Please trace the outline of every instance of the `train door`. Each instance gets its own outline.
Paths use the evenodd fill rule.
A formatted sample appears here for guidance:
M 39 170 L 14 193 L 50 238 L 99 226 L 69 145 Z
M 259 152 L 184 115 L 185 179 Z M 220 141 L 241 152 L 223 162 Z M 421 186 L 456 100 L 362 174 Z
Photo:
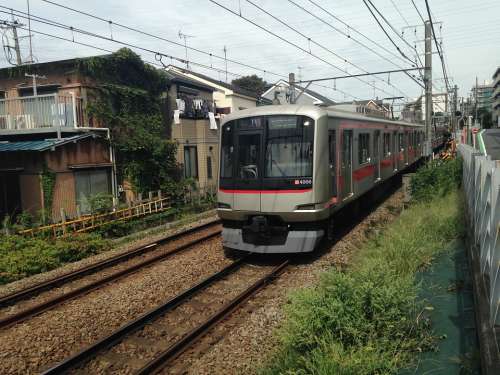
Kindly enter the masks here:
M 337 159 L 336 154 L 337 150 L 336 143 L 336 130 L 330 130 L 329 133 L 328 143 L 329 145 L 329 159 L 330 187 L 331 185 L 330 192 L 330 197 L 337 197 L 337 177 L 336 179 L 337 174 L 336 159 Z
M 399 145 L 399 141 L 398 134 L 397 132 L 393 132 L 392 135 L 392 151 L 393 149 L 392 155 L 394 170 L 397 170 L 399 162 L 398 163 L 399 155 L 399 150 L 400 152 Z
M 404 166 L 404 150 L 405 152 L 404 146 L 405 148 L 404 141 L 404 133 L 398 132 L 398 153 L 397 151 L 398 159 L 398 170 L 403 170 Z
M 241 130 L 237 136 L 237 157 L 236 174 L 234 180 L 234 184 L 237 188 L 234 195 L 234 210 L 261 211 L 261 193 L 260 193 L 262 182 L 262 156 L 263 130 L 257 130 L 247 131 Z
M 352 171 L 353 139 L 353 130 L 344 130 L 342 134 L 342 157 L 341 164 L 342 194 L 342 198 L 345 198 L 352 194 L 353 190 L 352 185 Z
M 404 143 L 405 141 L 404 150 L 404 161 L 405 165 L 408 165 L 409 163 L 409 156 L 411 144 L 410 141 L 410 133 L 406 131 L 404 133 Z
M 381 179 L 381 158 L 380 135 L 380 131 L 376 129 L 374 136 L 374 144 L 373 151 L 374 149 L 373 156 L 374 154 L 375 172 L 375 181 L 377 181 Z

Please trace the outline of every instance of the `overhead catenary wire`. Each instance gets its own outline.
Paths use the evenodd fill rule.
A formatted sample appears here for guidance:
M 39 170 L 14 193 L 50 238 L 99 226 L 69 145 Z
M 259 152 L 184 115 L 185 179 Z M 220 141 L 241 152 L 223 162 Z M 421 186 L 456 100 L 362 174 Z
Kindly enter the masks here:
M 250 4 L 286 27 L 291 30 L 298 34 L 309 42 L 313 44 L 336 57 L 342 60 L 346 63 L 366 73 L 367 71 L 345 58 L 346 57 L 341 56 L 332 50 L 326 47 L 322 44 L 317 42 L 300 31 L 269 12 L 262 7 L 256 4 L 250 0 L 245 1 Z M 390 95 L 392 94 L 380 88 L 377 88 L 375 85 L 363 80 L 357 79 L 360 81 L 372 87 L 377 89 L 382 92 Z M 334 67 L 348 74 L 347 70 L 338 67 L 334 65 Z M 383 81 L 385 84 L 386 82 L 384 79 Z M 403 93 L 407 97 L 409 96 Z M 308 52 L 312 55 L 310 51 Z
M 420 11 L 414 1 L 415 0 L 411 0 L 412 3 L 422 22 L 423 23 L 425 23 L 425 21 Z
M 380 57 L 394 65 L 400 69 L 404 69 L 404 68 L 376 51 L 372 48 L 366 45 L 366 44 L 347 34 L 322 18 L 315 14 L 311 12 L 299 4 L 292 0 L 287 0 L 292 4 L 313 17 L 336 31 L 352 40 Z M 402 94 L 407 97 L 409 96 L 402 91 L 402 90 L 390 83 L 379 77 L 376 78 L 394 88 Z M 405 72 L 410 78 L 420 85 L 420 83 L 413 77 Z M 366 72 L 366 70 L 359 67 L 359 66 L 354 65 L 359 69 Z
M 184 45 L 180 43 L 139 29 L 106 19 L 91 13 L 80 10 L 49 0 L 42 0 L 43 2 L 77 13 L 99 20 L 106 23 L 111 23 L 114 25 L 125 29 L 131 31 L 173 44 L 208 56 L 211 58 L 215 58 L 248 68 L 267 74 L 286 79 L 288 78 L 286 75 L 267 70 L 262 68 L 256 67 L 246 63 L 232 59 L 227 59 L 224 57 L 193 47 Z M 346 95 L 357 98 L 351 94 L 341 90 L 337 90 Z M 329 89 L 329 87 L 321 85 L 314 85 L 316 86 Z
M 67 25 L 31 14 L 32 21 L 74 32 L 115 43 L 131 48 L 154 54 L 156 56 L 162 56 L 179 62 L 184 65 L 187 62 L 191 65 L 214 71 L 221 73 L 225 73 L 225 69 L 217 68 L 191 60 L 189 60 L 147 48 L 141 46 L 116 39 L 116 37 L 112 38 Z M 0 5 L 0 8 L 8 9 L 15 12 L 16 17 L 26 18 L 27 16 L 24 12 L 3 6 Z M 61 37 L 39 31 L 35 31 L 39 34 L 72 42 L 74 42 L 74 40 Z M 338 89 L 337 91 L 358 100 L 359 98 L 345 91 Z M 237 77 L 241 77 L 243 75 L 228 71 L 228 74 Z M 90 44 L 82 43 L 77 43 L 75 44 L 85 45 L 92 48 L 96 48 Z M 112 51 L 97 47 L 98 49 L 112 53 Z M 331 88 L 323 85 L 316 85 L 327 89 Z M 10 14 L 10 12 L 2 11 L 0 9 L 0 13 Z M 165 67 L 163 63 L 161 65 L 154 63 L 154 65 Z M 284 75 L 279 75 L 283 78 L 288 78 Z
M 395 0 L 390 0 L 392 4 L 400 16 L 406 24 L 408 27 L 409 25 L 409 23 L 400 10 L 394 1 Z

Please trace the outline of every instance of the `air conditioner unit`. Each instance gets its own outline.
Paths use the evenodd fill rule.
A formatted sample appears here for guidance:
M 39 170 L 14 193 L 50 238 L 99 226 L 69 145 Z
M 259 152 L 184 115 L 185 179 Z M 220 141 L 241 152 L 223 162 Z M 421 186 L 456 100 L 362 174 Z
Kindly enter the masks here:
M 24 114 L 26 115 L 17 115 L 15 118 L 16 129 L 33 129 L 35 126 L 32 116 L 33 115 Z

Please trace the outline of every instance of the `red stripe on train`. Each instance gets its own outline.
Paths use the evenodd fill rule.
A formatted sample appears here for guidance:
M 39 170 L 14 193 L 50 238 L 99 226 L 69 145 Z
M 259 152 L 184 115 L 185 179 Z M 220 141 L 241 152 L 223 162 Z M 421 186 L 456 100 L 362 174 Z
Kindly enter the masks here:
M 269 190 L 251 190 L 229 189 L 219 189 L 220 192 L 234 194 L 284 194 L 303 193 L 313 191 L 311 190 L 313 189 L 310 188 L 306 189 L 297 189 Z
M 375 170 L 375 166 L 373 165 L 368 165 L 364 167 L 356 170 L 353 173 L 353 178 L 357 181 L 361 180 L 369 176 L 373 175 Z

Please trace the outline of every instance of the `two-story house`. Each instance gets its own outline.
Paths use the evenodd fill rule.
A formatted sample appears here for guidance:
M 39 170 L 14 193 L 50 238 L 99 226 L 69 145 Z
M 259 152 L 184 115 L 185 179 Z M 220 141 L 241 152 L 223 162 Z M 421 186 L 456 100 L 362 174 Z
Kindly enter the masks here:
M 26 211 L 36 216 L 42 210 L 56 221 L 63 215 L 69 217 L 76 216 L 79 211 L 83 213 L 88 210 L 88 197 L 99 192 L 113 194 L 116 190 L 113 153 L 109 140 L 109 131 L 90 119 L 86 115 L 85 106 L 95 84 L 87 77 L 83 76 L 77 68 L 78 59 L 65 60 L 0 69 L 0 217 Z

